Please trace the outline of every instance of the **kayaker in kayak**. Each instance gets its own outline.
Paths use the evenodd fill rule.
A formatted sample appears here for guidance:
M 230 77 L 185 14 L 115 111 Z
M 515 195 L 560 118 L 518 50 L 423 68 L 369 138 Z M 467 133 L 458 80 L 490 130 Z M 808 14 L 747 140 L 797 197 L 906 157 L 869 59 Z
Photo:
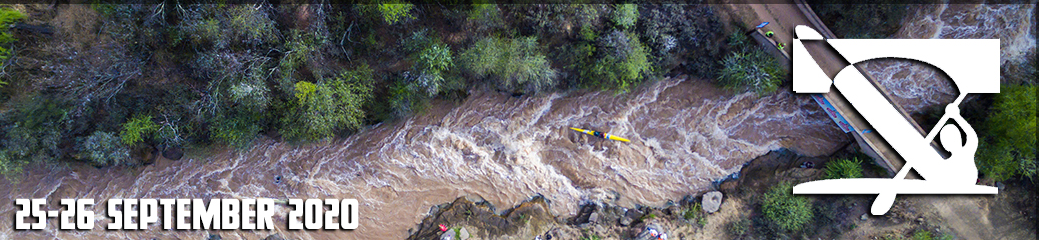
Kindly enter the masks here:
M 626 142 L 630 142 L 630 140 L 620 137 L 606 133 L 597 131 L 588 130 L 577 128 L 573 128 L 571 127 L 572 130 L 588 134 L 597 137 L 606 139 L 619 141 Z

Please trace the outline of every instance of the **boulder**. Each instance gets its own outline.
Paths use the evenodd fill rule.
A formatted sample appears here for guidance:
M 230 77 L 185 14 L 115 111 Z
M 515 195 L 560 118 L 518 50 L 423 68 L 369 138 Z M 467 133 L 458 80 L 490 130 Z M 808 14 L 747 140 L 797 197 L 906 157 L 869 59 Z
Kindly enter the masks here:
M 440 240 L 455 240 L 456 233 L 452 230 L 449 230 L 440 235 Z
M 173 160 L 180 160 L 183 156 L 184 155 L 183 151 L 180 147 L 172 146 L 167 148 L 162 152 L 162 156 L 168 159 Z
M 703 195 L 702 202 L 702 209 L 706 212 L 711 213 L 715 212 L 719 210 L 723 199 L 723 194 L 719 191 L 712 191 Z
M 463 227 L 459 231 L 459 239 L 464 240 L 466 240 L 470 238 L 471 236 L 467 229 Z
M 286 240 L 279 234 L 274 234 L 272 235 L 267 236 L 269 237 L 264 238 L 264 240 Z
M 619 224 L 623 226 L 627 226 L 629 225 L 636 220 L 642 217 L 643 214 L 637 209 L 628 209 L 619 220 Z

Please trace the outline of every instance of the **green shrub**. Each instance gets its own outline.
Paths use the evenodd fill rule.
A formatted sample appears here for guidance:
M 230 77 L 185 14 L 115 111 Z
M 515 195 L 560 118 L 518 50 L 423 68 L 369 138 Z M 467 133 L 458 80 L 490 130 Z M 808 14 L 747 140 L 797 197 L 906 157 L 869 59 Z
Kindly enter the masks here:
M 33 97 L 24 102 L 15 103 L 12 111 L 8 113 L 13 124 L 1 126 L 5 131 L 4 138 L 0 139 L 3 147 L 0 149 L 5 150 L 9 159 L 17 161 L 38 161 L 52 159 L 62 154 L 59 145 L 65 137 L 64 133 L 69 119 L 68 108 L 55 96 L 42 95 Z
M 24 162 L 13 159 L 6 150 L 0 150 L 0 175 L 3 175 L 4 178 L 11 182 L 16 183 L 20 180 L 16 176 L 24 171 L 23 170 L 22 166 Z
M 753 47 L 746 50 L 739 50 L 733 51 L 721 60 L 721 68 L 717 75 L 717 80 L 720 85 L 727 89 L 734 90 L 747 90 L 755 92 L 761 95 L 774 92 L 785 78 L 785 70 L 781 68 L 778 61 L 762 49 Z
M 5 8 L 0 8 L 0 60 L 5 60 L 10 56 L 10 51 L 7 47 L 7 45 L 16 40 L 10 32 L 9 28 L 13 23 L 21 20 L 25 18 L 25 15 L 18 11 L 13 9 Z M 1 81 L 0 80 L 0 85 L 6 84 Z
M 983 124 L 985 131 L 980 131 L 979 152 L 976 156 L 979 169 L 986 176 L 997 181 L 1002 181 L 1015 176 L 1022 176 L 1033 178 L 1036 172 L 1036 165 L 1035 160 L 1036 154 L 1036 101 L 1037 89 L 1035 85 L 1012 85 L 1003 87 L 1000 93 L 995 95 L 995 100 L 991 109 L 990 114 Z
M 912 239 L 915 240 L 933 240 L 934 238 L 931 232 L 926 230 L 918 230 L 913 234 Z
M 210 121 L 210 133 L 213 138 L 237 148 L 243 148 L 248 146 L 256 137 L 262 129 L 258 123 L 261 121 L 257 115 L 243 114 L 226 114 L 218 117 Z
M 634 4 L 619 4 L 615 5 L 614 9 L 611 13 L 610 20 L 621 29 L 626 29 L 634 26 L 637 20 L 639 15 L 638 10 L 638 6 Z
M 355 130 L 362 126 L 365 115 L 363 106 L 371 97 L 372 88 L 371 84 L 372 72 L 365 64 L 353 71 L 343 71 L 332 79 L 324 79 L 317 84 L 306 82 L 297 83 L 296 96 L 297 98 L 290 110 L 283 120 L 282 132 L 288 139 L 293 140 L 311 141 L 333 136 L 336 131 L 343 130 Z
M 835 160 L 828 162 L 825 171 L 825 178 L 828 179 L 857 178 L 861 178 L 863 175 L 863 171 L 861 165 L 861 160 L 854 158 L 852 159 L 841 159 Z
M 90 161 L 96 166 L 105 166 L 123 164 L 128 163 L 129 155 L 129 150 L 122 144 L 126 141 L 121 139 L 112 133 L 100 131 L 96 131 L 87 137 L 83 144 L 83 148 L 82 152 L 84 158 Z
M 418 111 L 422 107 L 422 103 L 424 103 L 423 98 L 415 93 L 418 91 L 413 91 L 411 85 L 407 84 L 402 81 L 396 81 L 389 89 L 389 104 L 392 111 L 392 117 L 403 117 Z
M 410 12 L 414 7 L 414 5 L 407 3 L 402 4 L 396 3 L 385 3 L 383 4 L 378 4 L 377 9 L 382 16 L 385 21 L 389 24 L 394 24 L 406 21 L 414 18 Z
M 765 218 L 772 224 L 786 231 L 800 231 L 811 221 L 813 216 L 812 209 L 812 204 L 810 200 L 803 196 L 796 196 L 792 194 L 792 184 L 788 183 L 782 183 L 769 189 L 763 196 L 761 208 Z
M 485 78 L 490 79 L 501 89 L 514 92 L 535 93 L 555 86 L 557 74 L 556 70 L 551 67 L 548 61 L 538 48 L 537 39 L 533 37 L 510 39 L 492 37 L 480 40 L 462 54 L 460 58 L 468 71 L 479 78 Z
M 122 131 L 120 132 L 120 136 L 122 143 L 131 146 L 144 141 L 152 135 L 158 129 L 158 125 L 152 121 L 152 117 L 144 115 L 137 115 L 122 125 Z
M 747 231 L 751 223 L 749 219 L 742 218 L 738 220 L 730 222 L 727 229 L 729 234 L 734 237 L 738 237 L 744 235 Z
M 298 104 L 302 105 L 306 104 L 307 99 L 308 101 L 311 97 L 317 89 L 317 85 L 310 82 L 304 81 L 300 81 L 295 84 L 295 96 L 298 102 Z

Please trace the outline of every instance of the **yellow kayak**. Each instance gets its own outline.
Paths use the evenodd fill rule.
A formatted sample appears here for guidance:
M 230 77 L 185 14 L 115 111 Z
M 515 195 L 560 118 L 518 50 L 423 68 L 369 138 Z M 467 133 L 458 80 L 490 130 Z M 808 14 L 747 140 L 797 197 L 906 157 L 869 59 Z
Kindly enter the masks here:
M 572 130 L 584 133 L 598 137 L 600 137 L 606 139 L 619 141 L 626 142 L 630 142 L 629 140 L 624 138 L 613 135 L 607 133 L 595 131 L 576 128 L 571 127 Z

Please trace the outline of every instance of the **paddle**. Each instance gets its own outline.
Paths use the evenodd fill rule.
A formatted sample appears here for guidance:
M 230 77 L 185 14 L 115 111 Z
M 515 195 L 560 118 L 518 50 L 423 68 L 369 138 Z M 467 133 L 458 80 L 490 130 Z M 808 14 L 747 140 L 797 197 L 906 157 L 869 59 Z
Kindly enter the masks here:
M 871 214 L 876 215 L 884 215 L 891 207 L 897 194 L 895 193 L 880 193 L 871 206 Z M 925 143 L 931 143 L 939 131 L 950 118 L 951 112 L 946 111 L 938 122 L 925 138 L 926 139 Z M 906 163 L 900 170 L 893 179 L 904 179 L 912 167 L 912 163 L 909 159 L 905 159 Z M 948 106 L 957 106 L 963 100 L 967 93 L 963 93 L 952 103 Z M 954 113 L 958 115 L 958 112 Z

